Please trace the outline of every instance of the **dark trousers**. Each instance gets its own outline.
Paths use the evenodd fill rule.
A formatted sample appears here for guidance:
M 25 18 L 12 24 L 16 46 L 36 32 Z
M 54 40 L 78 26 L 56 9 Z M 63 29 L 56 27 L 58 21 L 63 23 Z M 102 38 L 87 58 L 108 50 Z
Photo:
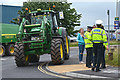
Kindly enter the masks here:
M 93 60 L 93 48 L 86 48 L 87 55 L 86 58 L 86 67 L 90 67 Z
M 105 45 L 103 48 L 102 54 L 101 65 L 102 63 L 101 67 L 105 67 Z
M 103 52 L 102 53 L 103 49 L 103 43 L 94 43 L 93 46 L 93 52 L 95 55 L 93 65 L 94 69 L 96 66 L 96 70 L 99 70 L 100 65 L 101 61 L 102 54 Z

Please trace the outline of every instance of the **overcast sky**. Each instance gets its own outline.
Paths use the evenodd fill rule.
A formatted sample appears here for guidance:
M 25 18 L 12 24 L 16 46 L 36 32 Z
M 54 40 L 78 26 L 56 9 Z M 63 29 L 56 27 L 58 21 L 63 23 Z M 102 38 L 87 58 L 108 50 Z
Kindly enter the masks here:
M 0 0 L 0 4 L 9 5 L 22 6 L 24 4 L 22 3 L 28 0 Z M 66 0 L 69 2 L 115 2 L 117 0 Z M 120 0 L 119 0 L 119 1 L 120 1 Z

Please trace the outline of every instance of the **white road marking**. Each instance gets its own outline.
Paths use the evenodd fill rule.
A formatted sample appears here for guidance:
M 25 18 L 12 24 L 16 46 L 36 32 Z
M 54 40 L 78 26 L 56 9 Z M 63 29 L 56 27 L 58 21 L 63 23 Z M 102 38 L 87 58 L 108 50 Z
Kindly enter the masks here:
M 7 60 L 8 59 L 0 58 L 1 61 Z
M 118 70 L 111 69 L 108 69 L 103 71 L 105 73 L 116 73 L 116 74 L 120 73 Z
M 2 58 L 1 56 L 0 61 L 4 61 L 10 59 L 14 59 L 14 57 L 6 57 Z

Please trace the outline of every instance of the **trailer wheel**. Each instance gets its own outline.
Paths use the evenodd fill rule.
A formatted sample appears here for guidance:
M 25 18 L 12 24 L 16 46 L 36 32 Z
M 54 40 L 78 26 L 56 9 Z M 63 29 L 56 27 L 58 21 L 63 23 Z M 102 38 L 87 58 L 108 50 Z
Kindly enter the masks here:
M 67 60 L 69 59 L 70 51 L 68 38 L 67 34 L 66 29 L 62 29 L 62 35 L 64 42 L 65 55 L 64 59 Z
M 6 54 L 12 56 L 14 55 L 14 44 L 10 44 L 6 46 Z
M 63 64 L 64 62 L 64 55 L 63 42 L 61 39 L 53 39 L 51 43 L 51 53 L 52 63 L 55 64 Z
M 5 47 L 2 45 L 0 45 L 0 55 L 1 57 L 5 56 Z
M 41 56 L 37 55 L 31 54 L 33 55 L 29 55 L 29 62 L 32 63 L 39 62 L 40 57 Z
M 16 65 L 19 67 L 27 66 L 29 63 L 28 58 L 29 60 L 29 56 L 28 55 L 24 55 L 24 45 L 22 44 L 17 44 L 16 43 L 14 52 Z

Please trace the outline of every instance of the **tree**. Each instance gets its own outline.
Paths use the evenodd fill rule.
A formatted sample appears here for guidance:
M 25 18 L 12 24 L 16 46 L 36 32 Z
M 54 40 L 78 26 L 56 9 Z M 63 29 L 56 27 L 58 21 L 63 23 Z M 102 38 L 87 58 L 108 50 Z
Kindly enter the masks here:
M 22 11 L 19 11 L 18 14 L 21 14 L 19 15 L 24 14 L 25 14 L 25 8 L 27 8 L 32 11 L 36 11 L 38 9 L 46 10 L 51 9 L 58 12 L 63 11 L 64 15 L 64 19 L 62 20 L 61 21 L 58 17 L 60 15 L 57 14 L 58 24 L 62 23 L 62 26 L 66 28 L 69 36 L 73 36 L 71 35 L 75 36 L 74 33 L 75 32 L 77 31 L 74 31 L 74 27 L 75 27 L 77 23 L 77 26 L 80 26 L 80 22 L 81 14 L 78 14 L 76 10 L 74 9 L 76 8 L 73 8 L 69 7 L 73 4 L 71 3 L 63 2 L 65 3 L 61 2 L 24 2 L 23 4 Z M 55 6 L 54 10 L 53 7 L 51 6 L 55 5 Z

